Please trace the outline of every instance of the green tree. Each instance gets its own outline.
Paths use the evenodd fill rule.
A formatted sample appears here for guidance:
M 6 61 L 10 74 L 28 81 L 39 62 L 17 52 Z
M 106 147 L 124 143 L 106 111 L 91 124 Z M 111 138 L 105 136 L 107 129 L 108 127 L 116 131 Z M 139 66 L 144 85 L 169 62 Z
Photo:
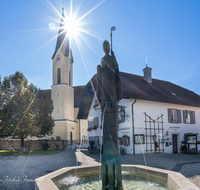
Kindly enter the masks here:
M 16 72 L 15 74 L 8 76 L 10 77 L 5 77 L 3 81 L 1 81 L 0 86 L 0 137 L 3 138 L 11 136 L 14 138 L 21 138 L 21 147 L 25 146 L 24 145 L 24 140 L 28 135 L 32 136 L 41 137 L 46 135 L 50 135 L 53 133 L 54 121 L 51 116 L 53 109 L 53 104 L 51 99 L 46 92 L 44 93 L 38 89 L 32 84 L 28 84 L 27 80 L 22 73 Z

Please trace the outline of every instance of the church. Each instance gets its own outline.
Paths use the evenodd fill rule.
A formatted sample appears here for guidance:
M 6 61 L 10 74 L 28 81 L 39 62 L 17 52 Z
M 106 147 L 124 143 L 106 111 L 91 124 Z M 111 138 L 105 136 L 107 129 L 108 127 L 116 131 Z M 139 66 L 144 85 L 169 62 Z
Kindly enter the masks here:
M 122 85 L 123 98 L 119 101 L 118 118 L 118 133 L 120 148 L 129 154 L 160 152 L 171 153 L 179 153 L 184 141 L 187 145 L 188 149 L 194 149 L 200 151 L 200 97 L 199 95 L 191 91 L 170 82 L 152 78 L 152 69 L 147 66 L 143 70 L 143 76 L 136 75 L 128 73 L 120 72 L 120 77 Z M 69 42 L 67 36 L 67 31 L 63 31 L 63 21 L 61 18 L 60 28 L 58 34 L 55 51 L 52 57 L 53 65 L 53 81 L 51 90 L 47 90 L 50 95 L 54 105 L 53 117 L 55 122 L 54 132 L 52 137 L 60 136 L 62 140 L 73 141 L 87 140 L 92 137 L 95 141 L 95 145 L 98 149 L 102 140 L 102 132 L 103 128 L 102 123 L 103 118 L 100 109 L 95 93 L 97 85 L 97 74 L 95 74 L 89 82 L 84 86 L 73 86 L 73 58 L 72 51 L 69 47 Z M 63 15 L 64 18 L 64 10 Z
M 52 57 L 53 67 L 53 73 L 52 77 L 53 79 L 52 83 L 51 90 L 46 90 L 50 95 L 51 93 L 51 98 L 53 102 L 54 109 L 52 114 L 55 124 L 54 128 L 54 132 L 52 136 L 54 139 L 58 136 L 60 136 L 62 140 L 72 141 L 76 140 L 78 141 L 86 139 L 87 133 L 87 119 L 77 119 L 77 115 L 78 113 L 84 86 L 80 86 L 74 87 L 73 84 L 73 57 L 71 49 L 69 47 L 69 40 L 67 36 L 67 31 L 64 30 L 64 23 L 63 19 L 64 15 L 64 7 L 63 9 L 62 18 L 60 24 L 56 45 L 55 51 Z

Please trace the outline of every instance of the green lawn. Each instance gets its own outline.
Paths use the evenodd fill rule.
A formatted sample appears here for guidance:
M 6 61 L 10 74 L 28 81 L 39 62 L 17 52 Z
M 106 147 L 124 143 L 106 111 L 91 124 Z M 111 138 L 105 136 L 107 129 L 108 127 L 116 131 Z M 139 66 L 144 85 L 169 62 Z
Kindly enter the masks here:
M 43 154 L 47 154 L 59 152 L 61 150 L 49 150 L 35 151 L 25 152 L 21 152 L 17 150 L 13 151 L 7 150 L 0 150 L 0 155 L 32 155 Z

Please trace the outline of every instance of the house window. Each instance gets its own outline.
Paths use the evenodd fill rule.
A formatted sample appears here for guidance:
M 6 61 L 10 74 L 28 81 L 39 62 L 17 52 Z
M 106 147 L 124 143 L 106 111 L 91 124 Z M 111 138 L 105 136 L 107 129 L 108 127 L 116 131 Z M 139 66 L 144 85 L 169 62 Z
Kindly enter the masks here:
M 58 68 L 57 73 L 57 83 L 60 84 L 61 82 L 61 70 L 62 69 Z
M 137 134 L 135 135 L 134 136 L 134 144 L 144 144 L 144 134 Z
M 98 117 L 96 117 L 95 119 L 94 117 L 93 124 L 93 129 L 97 129 L 99 126 Z
M 94 130 L 98 128 L 99 126 L 99 124 L 98 117 L 96 117 L 92 120 L 88 120 L 88 131 Z
M 123 136 L 119 138 L 120 142 L 120 145 L 129 146 L 130 144 L 130 137 L 126 135 Z
M 125 107 L 119 107 L 118 110 L 118 124 L 125 122 Z
M 168 108 L 168 122 L 171 123 L 181 123 L 181 110 L 177 109 Z
M 91 131 L 92 125 L 92 121 L 90 120 L 88 120 L 88 129 L 86 130 Z
M 96 146 L 99 146 L 100 145 L 99 140 L 99 136 L 94 136 L 94 142 Z
M 71 75 L 71 71 L 69 71 L 69 85 L 72 86 Z
M 185 110 L 183 110 L 183 123 L 188 124 L 195 124 L 195 111 Z
M 96 101 L 95 99 L 93 108 L 97 108 L 99 105 L 97 99 Z

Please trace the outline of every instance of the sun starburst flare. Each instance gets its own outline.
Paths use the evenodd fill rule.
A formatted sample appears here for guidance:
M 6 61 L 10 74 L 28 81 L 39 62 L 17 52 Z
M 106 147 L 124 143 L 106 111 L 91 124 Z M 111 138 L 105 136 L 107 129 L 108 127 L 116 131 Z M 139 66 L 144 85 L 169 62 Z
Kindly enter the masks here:
M 72 0 L 71 0 L 70 5 L 70 9 L 68 13 L 63 7 L 63 13 L 61 14 L 52 4 L 49 0 L 47 0 L 47 1 L 59 17 L 61 20 L 62 28 L 60 25 L 59 29 L 62 29 L 62 32 L 66 32 L 68 34 L 64 37 L 69 39 L 70 45 L 71 47 L 71 42 L 74 38 L 76 43 L 81 40 L 76 40 L 79 38 L 83 39 L 83 35 L 81 34 L 86 34 L 99 39 L 102 40 L 104 40 L 103 39 L 82 28 L 84 26 L 89 24 L 85 22 L 82 20 L 96 9 L 103 3 L 107 0 L 104 0 L 102 1 L 94 7 L 79 18 L 76 18 L 78 14 L 79 9 L 80 11 L 81 4 L 76 12 L 73 12 Z M 54 23 L 51 22 L 49 25 L 50 30 L 58 30 L 58 26 L 57 28 Z M 60 23 L 60 20 L 55 20 L 59 23 Z M 88 47 L 88 43 L 86 43 L 87 45 Z M 85 40 L 82 41 L 86 42 Z M 59 33 L 58 35 L 60 35 Z

